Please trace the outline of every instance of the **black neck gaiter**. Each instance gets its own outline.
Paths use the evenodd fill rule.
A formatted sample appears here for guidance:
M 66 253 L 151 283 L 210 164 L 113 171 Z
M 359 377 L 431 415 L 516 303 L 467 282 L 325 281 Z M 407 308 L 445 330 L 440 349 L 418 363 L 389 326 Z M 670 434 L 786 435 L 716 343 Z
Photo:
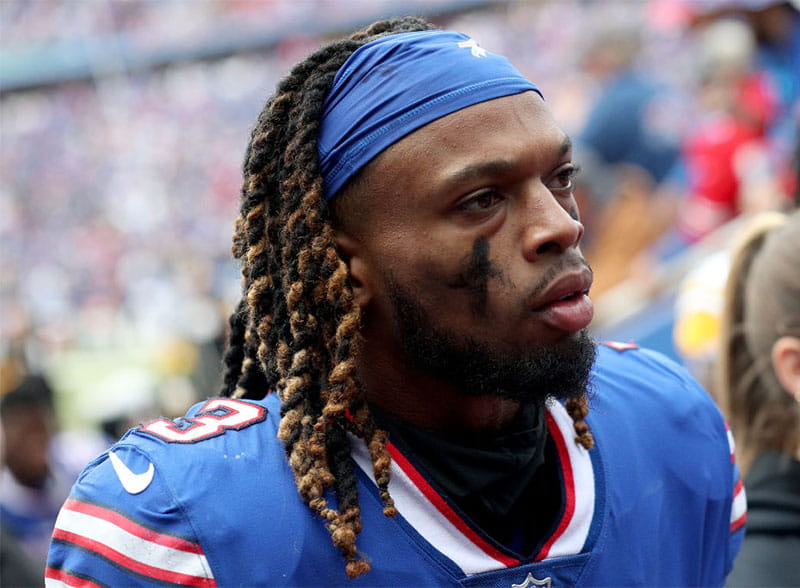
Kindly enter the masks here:
M 426 478 L 494 539 L 506 545 L 519 535 L 519 526 L 534 527 L 542 525 L 535 522 L 527 523 L 528 516 L 519 517 L 519 507 L 523 497 L 530 498 L 532 481 L 545 460 L 545 449 L 548 439 L 545 417 L 546 410 L 542 405 L 525 406 L 509 427 L 500 432 L 484 433 L 472 433 L 459 438 L 446 438 L 390 416 L 376 408 L 371 408 L 378 426 L 388 431 L 392 442 L 403 450 L 407 450 L 413 462 L 426 474 Z M 523 545 L 528 546 L 536 544 L 528 531 L 537 537 L 546 531 L 556 513 L 551 511 L 544 521 L 544 530 L 525 529 Z M 547 484 L 549 494 L 561 495 L 555 471 L 555 484 Z M 534 504 L 525 510 L 535 509 Z

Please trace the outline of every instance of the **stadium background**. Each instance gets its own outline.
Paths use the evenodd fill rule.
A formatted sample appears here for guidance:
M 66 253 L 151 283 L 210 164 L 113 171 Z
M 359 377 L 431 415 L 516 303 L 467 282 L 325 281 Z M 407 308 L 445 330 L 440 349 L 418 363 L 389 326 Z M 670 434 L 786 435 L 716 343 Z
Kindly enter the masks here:
M 298 60 L 325 40 L 389 15 L 418 14 L 474 37 L 483 47 L 506 55 L 541 88 L 564 129 L 578 138 L 603 83 L 585 65 L 599 35 L 610 30 L 636 31 L 641 41 L 635 55 L 637 68 L 669 91 L 670 103 L 649 122 L 677 143 L 704 115 L 697 94 L 708 44 L 702 28 L 730 8 L 758 8 L 775 3 L 674 0 L 593 1 L 589 0 L 196 0 L 1 0 L 0 5 L 0 311 L 3 392 L 11 389 L 25 371 L 45 374 L 56 392 L 63 427 L 90 430 L 105 422 L 133 422 L 159 413 L 177 416 L 192 402 L 216 393 L 225 320 L 238 297 L 238 271 L 230 256 L 230 237 L 238 203 L 241 159 L 255 118 L 280 77 Z M 688 354 L 679 353 L 673 335 L 679 294 L 694 271 L 724 247 L 738 220 L 668 257 L 647 251 L 653 235 L 633 235 L 643 227 L 667 232 L 655 188 L 639 190 L 632 234 L 622 226 L 595 264 L 613 269 L 614 278 L 597 289 L 596 336 L 632 340 L 660 349 L 680 361 L 704 361 L 714 325 L 705 324 Z M 701 272 L 710 282 L 687 304 L 714 312 L 718 270 Z M 605 228 L 598 213 L 588 234 L 597 245 Z M 774 149 L 787 163 L 792 154 L 785 141 Z

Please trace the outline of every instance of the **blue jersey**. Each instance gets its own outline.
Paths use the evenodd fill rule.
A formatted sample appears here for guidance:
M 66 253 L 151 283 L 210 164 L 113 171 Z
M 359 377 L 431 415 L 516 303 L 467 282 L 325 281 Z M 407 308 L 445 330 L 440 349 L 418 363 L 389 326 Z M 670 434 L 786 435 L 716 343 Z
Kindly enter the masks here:
M 459 586 L 471 587 L 592 586 L 721 586 L 742 540 L 745 503 L 726 425 L 708 395 L 681 368 L 655 353 L 626 346 L 600 346 L 592 377 L 590 424 L 596 443 L 589 452 L 575 442 L 571 419 L 559 402 L 548 403 L 547 424 L 558 453 L 562 501 L 555 526 L 538 553 L 526 560 L 493 540 L 467 518 L 447 497 L 439 494 L 414 465 L 414 458 L 389 445 L 393 458 L 390 490 L 400 514 L 393 518 L 384 517 L 367 450 L 360 439 L 351 439 L 364 528 L 356 544 L 373 569 L 355 581 L 346 578 L 343 559 L 318 516 L 300 499 L 277 432 L 280 404 L 273 394 L 259 402 L 216 398 L 198 405 L 177 421 L 160 419 L 131 431 L 112 449 L 87 466 L 62 509 L 55 528 L 46 575 L 47 586 L 187 585 L 192 586 Z

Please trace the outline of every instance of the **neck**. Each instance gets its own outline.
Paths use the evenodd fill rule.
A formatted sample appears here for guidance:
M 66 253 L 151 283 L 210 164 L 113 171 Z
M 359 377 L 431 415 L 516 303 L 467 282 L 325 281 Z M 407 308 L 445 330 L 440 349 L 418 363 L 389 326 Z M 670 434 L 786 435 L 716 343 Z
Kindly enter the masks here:
M 367 400 L 388 415 L 407 422 L 417 427 L 446 437 L 463 435 L 464 433 L 500 431 L 506 428 L 519 413 L 520 404 L 516 401 L 498 396 L 470 396 L 462 393 L 452 385 L 430 376 L 407 364 L 398 364 L 396 355 L 384 355 L 380 357 L 364 357 L 360 362 L 359 373 L 366 392 Z M 393 358 L 387 362 L 386 357 Z

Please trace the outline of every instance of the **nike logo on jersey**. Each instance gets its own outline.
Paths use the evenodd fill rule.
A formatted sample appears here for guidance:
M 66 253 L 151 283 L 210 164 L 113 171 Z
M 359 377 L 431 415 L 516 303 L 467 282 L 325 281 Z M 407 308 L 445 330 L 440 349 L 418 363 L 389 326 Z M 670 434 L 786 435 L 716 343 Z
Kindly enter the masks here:
M 146 490 L 152 481 L 154 476 L 154 465 L 150 462 L 148 468 L 145 472 L 137 474 L 131 471 L 128 467 L 114 452 L 110 452 L 109 455 L 114 470 L 121 484 L 126 491 L 133 495 L 138 494 Z

